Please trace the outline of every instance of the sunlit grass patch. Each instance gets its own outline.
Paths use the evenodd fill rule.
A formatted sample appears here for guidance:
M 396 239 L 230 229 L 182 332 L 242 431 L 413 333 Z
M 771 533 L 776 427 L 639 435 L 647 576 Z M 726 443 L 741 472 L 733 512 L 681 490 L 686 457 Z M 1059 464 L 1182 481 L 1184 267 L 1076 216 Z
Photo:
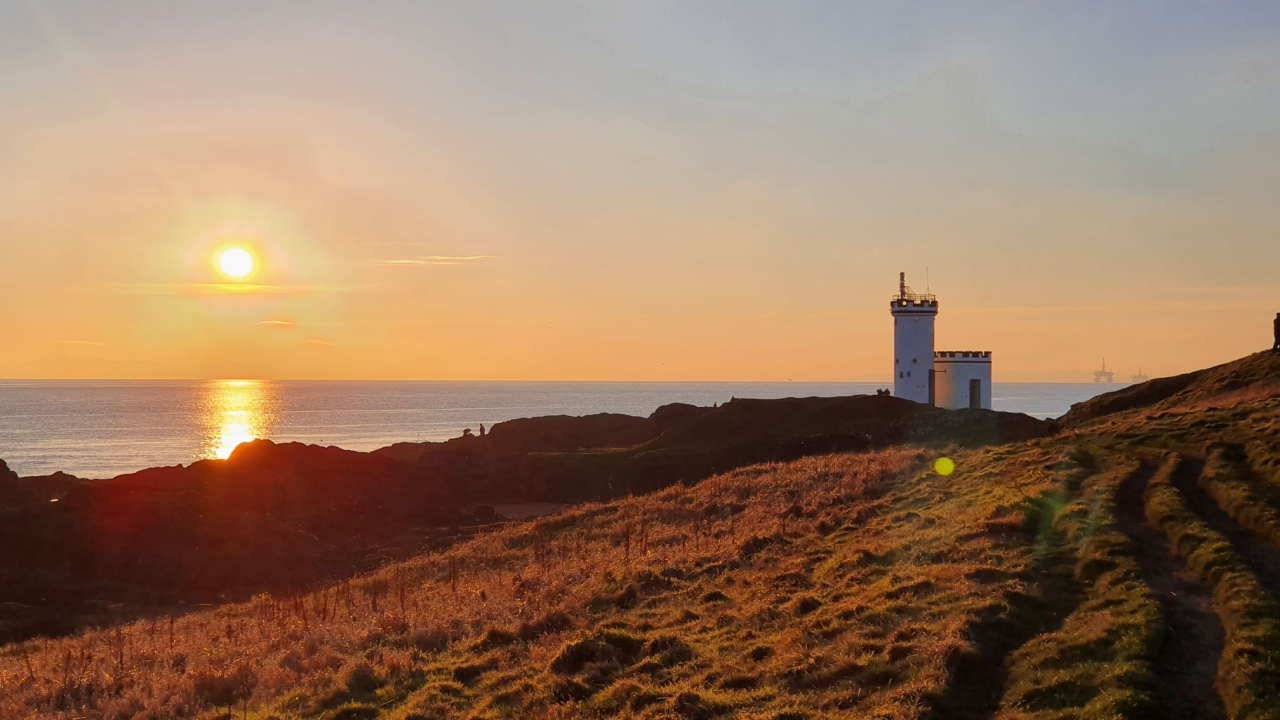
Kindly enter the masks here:
M 1136 463 L 1121 466 L 1085 482 L 1082 496 L 1064 509 L 1062 523 L 1067 532 L 1067 541 L 1077 549 L 1073 575 L 1084 588 L 1081 603 L 1067 616 L 1059 628 L 1034 638 L 1014 652 L 1009 662 L 1009 678 L 1000 705 L 1001 718 L 1057 718 L 1068 712 L 1080 712 L 1082 717 L 1146 718 L 1154 710 L 1151 688 L 1154 678 L 1151 665 L 1158 647 L 1162 621 L 1159 606 L 1139 575 L 1137 563 L 1128 553 L 1128 539 L 1115 527 L 1113 494 L 1121 479 L 1136 469 Z

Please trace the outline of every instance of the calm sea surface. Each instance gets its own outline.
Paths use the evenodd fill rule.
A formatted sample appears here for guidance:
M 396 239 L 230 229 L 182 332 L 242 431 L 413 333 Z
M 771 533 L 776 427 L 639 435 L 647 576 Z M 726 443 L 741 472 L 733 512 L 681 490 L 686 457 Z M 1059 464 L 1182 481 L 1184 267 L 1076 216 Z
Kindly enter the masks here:
M 370 450 L 401 441 L 440 440 L 460 435 L 462 430 L 520 417 L 608 412 L 646 416 L 660 405 L 678 401 L 703 406 L 736 398 L 767 398 L 866 394 L 886 385 L 877 383 L 476 382 L 280 382 L 258 381 L 0 381 L 0 456 L 21 475 L 39 475 L 61 470 L 81 477 L 104 478 L 149 467 L 189 463 L 202 458 L 226 457 L 237 443 L 256 438 L 334 445 L 357 450 Z M 1051 418 L 1065 413 L 1071 404 L 1120 386 L 1090 384 L 995 383 L 993 399 L 994 408 Z

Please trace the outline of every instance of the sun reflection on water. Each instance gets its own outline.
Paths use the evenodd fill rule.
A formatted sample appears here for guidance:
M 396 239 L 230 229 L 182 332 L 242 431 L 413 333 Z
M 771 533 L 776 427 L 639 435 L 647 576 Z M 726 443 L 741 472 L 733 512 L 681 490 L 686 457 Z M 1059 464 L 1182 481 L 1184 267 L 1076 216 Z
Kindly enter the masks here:
M 203 431 L 203 440 L 200 456 L 204 458 L 227 459 L 239 443 L 269 437 L 276 421 L 276 392 L 271 383 L 257 380 L 216 380 L 206 385 L 200 408 L 200 421 Z

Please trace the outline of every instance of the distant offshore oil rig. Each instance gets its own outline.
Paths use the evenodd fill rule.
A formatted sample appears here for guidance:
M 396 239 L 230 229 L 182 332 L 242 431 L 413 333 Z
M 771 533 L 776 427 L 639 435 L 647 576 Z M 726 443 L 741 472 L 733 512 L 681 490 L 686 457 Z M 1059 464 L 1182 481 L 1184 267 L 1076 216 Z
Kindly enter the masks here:
M 1114 383 L 1114 371 L 1107 369 L 1104 357 L 1101 369 L 1094 371 L 1094 383 Z M 1131 377 L 1132 384 L 1137 384 L 1146 382 L 1150 379 L 1143 372 L 1139 366 L 1138 373 Z
M 1106 368 L 1105 357 L 1103 360 L 1101 369 L 1094 371 L 1094 383 L 1114 383 L 1114 372 Z

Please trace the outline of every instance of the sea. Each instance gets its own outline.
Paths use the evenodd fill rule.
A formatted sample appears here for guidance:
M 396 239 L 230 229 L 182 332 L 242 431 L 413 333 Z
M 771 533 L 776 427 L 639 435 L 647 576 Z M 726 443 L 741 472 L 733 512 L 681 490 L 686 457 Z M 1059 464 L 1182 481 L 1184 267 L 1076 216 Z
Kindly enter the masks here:
M 736 398 L 773 398 L 872 394 L 887 384 L 856 382 L 535 382 L 390 381 L 360 382 L 225 380 L 194 381 L 0 380 L 0 457 L 21 476 L 43 475 L 61 471 L 85 478 L 106 478 L 151 467 L 187 464 L 205 458 L 226 458 L 237 444 L 257 438 L 336 446 L 365 452 L 397 442 L 440 441 L 509 419 L 551 415 L 585 415 L 604 412 L 646 416 L 662 405 L 677 402 L 706 406 Z M 1073 404 L 1121 386 L 1086 383 L 994 383 L 993 408 L 1045 418 L 1061 416 Z

